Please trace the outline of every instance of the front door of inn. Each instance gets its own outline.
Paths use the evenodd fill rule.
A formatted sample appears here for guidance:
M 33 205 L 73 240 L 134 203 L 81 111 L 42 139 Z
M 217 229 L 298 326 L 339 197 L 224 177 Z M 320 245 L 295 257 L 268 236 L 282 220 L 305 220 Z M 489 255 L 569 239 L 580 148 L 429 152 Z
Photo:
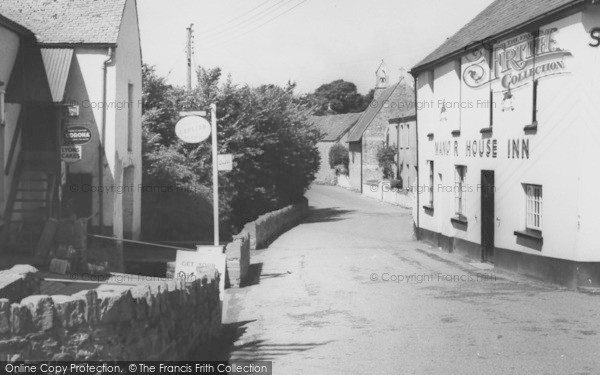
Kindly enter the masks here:
M 494 203 L 495 197 L 495 176 L 494 171 L 482 170 L 481 175 L 481 241 L 482 261 L 493 263 L 494 254 L 495 214 L 495 207 Z

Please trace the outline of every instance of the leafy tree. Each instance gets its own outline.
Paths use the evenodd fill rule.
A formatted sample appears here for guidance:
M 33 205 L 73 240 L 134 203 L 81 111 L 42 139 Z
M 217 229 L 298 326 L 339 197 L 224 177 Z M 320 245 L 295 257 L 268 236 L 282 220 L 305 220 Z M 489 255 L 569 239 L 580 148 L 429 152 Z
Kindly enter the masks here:
M 378 147 L 376 156 L 378 161 L 379 166 L 383 171 L 383 179 L 389 179 L 393 178 L 394 172 L 394 167 L 396 154 L 396 150 L 394 147 L 385 145 L 385 143 Z
M 221 84 L 221 72 L 219 68 L 207 69 L 199 68 L 197 72 L 198 88 L 189 92 L 179 87 L 170 86 L 149 67 L 145 67 L 144 82 L 144 185 L 149 187 L 166 185 L 176 187 L 178 191 L 168 193 L 144 193 L 144 236 L 164 240 L 207 239 L 212 237 L 212 157 L 210 140 L 196 145 L 184 144 L 175 137 L 173 129 L 179 110 L 206 110 L 212 102 L 217 104 L 219 153 L 230 153 L 234 155 L 234 171 L 219 174 L 220 196 L 220 211 L 224 238 L 261 214 L 299 201 L 314 178 L 320 162 L 316 144 L 321 136 L 310 124 L 308 118 L 310 110 L 298 100 L 294 93 L 295 84 L 290 83 L 285 87 L 270 85 L 255 87 L 234 85 L 229 77 Z
M 329 163 L 331 168 L 335 168 L 341 165 L 348 169 L 349 161 L 349 152 L 347 148 L 341 143 L 336 143 L 329 151 Z
M 309 94 L 304 97 L 303 101 L 314 108 L 314 115 L 355 113 L 364 111 L 370 103 L 373 97 L 369 100 L 368 95 L 365 97 L 358 93 L 356 84 L 342 80 L 338 80 L 325 84 L 316 89 L 314 93 Z

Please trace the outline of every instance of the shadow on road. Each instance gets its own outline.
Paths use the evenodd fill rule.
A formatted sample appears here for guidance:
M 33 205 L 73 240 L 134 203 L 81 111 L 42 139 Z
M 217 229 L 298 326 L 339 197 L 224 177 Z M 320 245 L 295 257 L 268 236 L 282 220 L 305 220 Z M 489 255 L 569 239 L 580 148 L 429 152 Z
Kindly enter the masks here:
M 193 360 L 232 361 L 272 361 L 278 357 L 297 352 L 304 352 L 319 346 L 326 345 L 332 341 L 328 341 L 320 343 L 300 343 L 278 344 L 267 343 L 265 340 L 256 340 L 248 342 L 238 341 L 247 332 L 247 326 L 256 320 L 249 320 L 228 324 L 223 324 L 221 332 L 220 339 L 209 347 L 203 348 L 198 356 L 194 356 Z
M 331 222 L 345 220 L 344 215 L 355 212 L 354 210 L 350 210 L 337 208 L 324 208 L 318 209 L 311 207 L 310 214 L 302 223 L 318 223 Z

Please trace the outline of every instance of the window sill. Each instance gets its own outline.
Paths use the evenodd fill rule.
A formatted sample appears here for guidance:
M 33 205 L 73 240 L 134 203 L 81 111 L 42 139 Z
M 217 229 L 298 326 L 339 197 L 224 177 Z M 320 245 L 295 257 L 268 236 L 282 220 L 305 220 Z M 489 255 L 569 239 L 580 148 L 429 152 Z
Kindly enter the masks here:
M 434 210 L 433 206 L 425 205 L 423 207 L 424 210 L 429 212 L 433 212 Z
M 524 127 L 524 131 L 526 132 L 537 131 L 538 124 L 537 121 L 529 125 L 527 125 Z
M 461 135 L 461 130 L 454 130 L 451 132 L 452 136 L 457 137 Z
M 430 141 L 434 139 L 434 133 L 428 133 L 427 136 Z
M 530 240 L 532 240 L 540 244 L 543 244 L 543 237 L 541 232 L 537 231 L 530 230 L 526 230 L 524 231 L 516 231 L 515 230 L 514 235 L 518 237 L 523 238 Z
M 480 131 L 481 134 L 491 134 L 493 132 L 493 128 L 491 127 L 485 127 L 487 128 L 482 128 Z
M 466 217 L 464 215 L 458 214 L 450 219 L 452 223 L 460 225 L 468 225 L 468 221 Z

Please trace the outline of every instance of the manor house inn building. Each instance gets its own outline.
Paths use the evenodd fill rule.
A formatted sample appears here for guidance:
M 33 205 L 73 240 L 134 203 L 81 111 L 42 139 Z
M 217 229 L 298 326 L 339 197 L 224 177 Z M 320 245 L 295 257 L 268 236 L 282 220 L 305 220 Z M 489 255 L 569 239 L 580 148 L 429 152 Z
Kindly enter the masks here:
M 417 80 L 418 164 L 418 200 L 415 220 L 417 236 L 449 251 L 454 251 L 497 266 L 573 287 L 600 285 L 600 204 L 598 164 L 600 158 L 600 1 L 585 0 L 497 0 L 413 68 L 412 73 Z

